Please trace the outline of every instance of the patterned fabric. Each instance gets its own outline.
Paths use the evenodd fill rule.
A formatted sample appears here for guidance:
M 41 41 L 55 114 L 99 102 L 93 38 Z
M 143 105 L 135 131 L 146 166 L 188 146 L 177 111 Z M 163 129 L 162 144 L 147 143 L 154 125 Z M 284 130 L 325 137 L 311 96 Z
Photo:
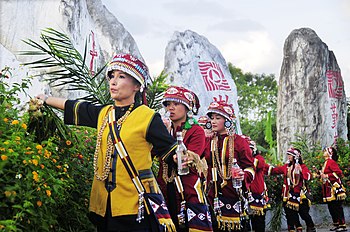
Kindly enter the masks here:
M 295 173 L 295 166 L 294 164 L 290 166 L 288 165 L 290 164 L 284 164 L 286 165 L 276 167 L 272 167 L 270 166 L 271 171 L 271 175 L 275 175 L 282 174 L 284 175 L 284 182 L 282 192 L 283 197 L 283 201 L 288 205 L 285 206 L 296 211 L 299 211 L 300 197 L 304 184 L 304 181 L 306 181 L 310 180 L 311 176 L 310 172 L 305 164 L 301 164 L 301 169 L 302 169 L 300 174 Z
M 203 203 L 199 203 L 195 204 L 187 203 L 186 205 L 187 209 L 186 210 L 189 232 L 206 231 L 212 231 L 212 227 L 211 216 L 207 205 Z
M 181 103 L 185 105 L 189 110 L 193 110 L 193 113 L 196 115 L 200 106 L 199 100 L 196 94 L 193 92 L 185 88 L 176 86 L 170 86 L 166 91 L 163 98 L 162 102 L 164 106 L 166 106 L 166 102 L 171 101 L 173 101 Z
M 254 215 L 263 215 L 265 214 L 264 209 L 268 208 L 267 207 L 267 205 L 266 196 L 264 195 L 252 193 L 252 200 L 249 204 L 249 206 L 251 210 L 251 214 Z
M 140 60 L 137 58 L 129 54 L 117 54 L 117 55 L 113 57 L 112 61 L 107 65 L 107 69 L 106 73 L 107 77 L 111 78 L 111 74 L 113 70 L 119 70 L 124 72 L 130 75 L 134 78 L 140 83 L 142 88 L 146 87 L 150 82 L 151 80 L 147 66 Z
M 221 230 L 225 230 L 229 231 L 234 230 L 239 230 L 240 228 L 240 216 L 243 215 L 242 206 L 242 202 L 237 198 L 231 198 L 220 196 L 219 197 L 219 206 L 221 211 L 221 215 L 217 215 L 218 227 Z
M 235 118 L 234 110 L 231 104 L 229 104 L 225 101 L 223 100 L 219 100 L 217 101 L 213 101 L 209 106 L 207 111 L 207 115 L 210 117 L 211 114 L 214 113 L 218 114 L 222 116 L 231 121 Z
M 175 232 L 176 230 L 175 226 L 171 220 L 169 212 L 164 200 L 163 196 L 161 194 L 151 193 L 146 193 L 144 196 L 147 202 L 147 206 L 148 206 L 147 210 L 150 211 L 151 209 L 154 213 L 150 215 L 156 217 L 154 221 L 158 224 L 157 226 L 159 231 L 171 231 Z
M 335 160 L 329 159 L 327 160 L 326 160 L 322 170 L 323 173 L 328 175 L 328 179 L 323 183 L 322 188 L 323 197 L 323 201 L 326 202 L 337 200 L 344 200 L 346 197 L 346 190 L 342 183 L 341 179 L 340 178 L 343 174 Z
M 287 150 L 287 155 L 292 155 L 294 157 L 300 157 L 301 156 L 300 152 L 296 149 L 292 147 Z
M 256 170 L 255 175 L 255 177 L 252 183 L 251 182 L 250 190 L 252 194 L 252 199 L 248 199 L 249 203 L 249 207 L 250 206 L 252 210 L 252 214 L 257 215 L 264 215 L 264 209 L 268 208 L 268 200 L 267 189 L 266 185 L 264 181 L 264 169 L 266 165 L 265 160 L 259 153 L 257 156 L 256 154 L 254 161 L 254 165 Z
M 209 123 L 209 119 L 208 116 L 204 115 L 198 118 L 198 122 L 200 126 L 205 126 L 208 121 Z

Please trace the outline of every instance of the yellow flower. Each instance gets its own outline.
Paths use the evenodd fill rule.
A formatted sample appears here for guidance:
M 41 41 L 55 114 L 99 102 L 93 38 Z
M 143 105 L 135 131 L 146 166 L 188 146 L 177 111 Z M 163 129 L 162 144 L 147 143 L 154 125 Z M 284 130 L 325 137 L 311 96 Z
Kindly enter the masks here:
M 6 197 L 10 197 L 11 195 L 11 191 L 5 191 L 5 195 Z
M 56 159 L 52 159 L 52 160 L 55 164 L 57 162 Z
M 6 124 L 8 122 L 8 118 L 4 118 L 3 120 Z
M 9 144 L 9 141 L 5 141 L 4 144 L 7 145 Z
M 37 191 L 40 191 L 42 189 L 39 187 L 38 186 Z
M 21 140 L 22 139 L 18 136 L 16 136 L 15 139 L 17 141 Z
M 40 164 L 40 166 L 43 170 L 45 166 L 42 164 Z
M 1 155 L 1 160 L 5 161 L 6 160 L 9 158 L 5 155 Z
M 11 124 L 14 125 L 20 124 L 19 123 L 19 121 L 17 120 L 13 120 Z
M 50 158 L 51 154 L 52 153 L 47 150 L 45 150 L 44 153 L 44 157 L 46 158 Z
M 0 151 L 5 151 L 6 149 L 2 147 L 0 147 Z
M 40 207 L 42 206 L 42 202 L 40 201 L 41 200 L 37 201 L 37 206 Z
M 37 172 L 35 171 L 32 172 L 34 181 L 38 182 L 39 181 L 39 177 Z
M 27 147 L 26 150 L 31 150 L 31 147 Z
M 59 165 L 55 166 L 59 169 L 61 169 L 61 165 Z
M 23 164 L 27 164 L 27 161 L 25 160 L 23 160 Z
M 36 146 L 36 149 L 40 150 L 44 148 L 39 144 Z
M 67 140 L 66 143 L 67 146 L 71 145 L 71 141 L 69 140 Z
M 16 196 L 17 193 L 14 191 L 10 192 L 12 193 L 12 195 Z
M 27 130 L 25 129 L 27 129 L 27 125 L 25 123 L 21 123 L 23 124 L 21 125 L 23 129 Z
M 50 190 L 46 190 L 46 193 L 49 198 L 51 195 L 51 191 Z
M 38 164 L 38 160 L 34 159 L 33 158 L 32 162 L 36 167 Z
M 12 149 L 8 149 L 9 154 L 10 153 L 13 153 L 15 151 Z
M 63 169 L 65 173 L 66 171 L 67 173 L 67 169 L 66 168 Z

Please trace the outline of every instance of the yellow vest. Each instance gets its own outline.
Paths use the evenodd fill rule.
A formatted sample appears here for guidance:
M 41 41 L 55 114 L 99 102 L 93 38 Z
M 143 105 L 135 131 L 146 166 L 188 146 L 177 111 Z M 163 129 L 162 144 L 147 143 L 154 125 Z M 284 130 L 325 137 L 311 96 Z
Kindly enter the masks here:
M 141 105 L 131 112 L 121 127 L 120 136 L 131 160 L 137 170 L 141 170 L 150 169 L 152 164 L 151 151 L 153 145 L 146 141 L 146 137 L 147 131 L 155 113 L 155 111 L 144 105 Z M 118 155 L 116 166 L 116 188 L 110 193 L 111 201 L 111 206 L 112 216 L 135 215 L 138 211 L 138 193 Z M 106 212 L 108 192 L 105 187 L 105 181 L 99 181 L 94 176 L 90 199 L 90 211 L 94 212 L 99 215 L 104 216 Z M 103 165 L 105 161 L 107 144 L 107 137 L 109 132 L 109 128 L 107 125 L 103 133 L 97 164 L 99 176 L 102 174 Z M 103 120 L 108 113 L 112 106 L 106 106 L 100 111 L 98 122 L 98 129 L 101 128 Z

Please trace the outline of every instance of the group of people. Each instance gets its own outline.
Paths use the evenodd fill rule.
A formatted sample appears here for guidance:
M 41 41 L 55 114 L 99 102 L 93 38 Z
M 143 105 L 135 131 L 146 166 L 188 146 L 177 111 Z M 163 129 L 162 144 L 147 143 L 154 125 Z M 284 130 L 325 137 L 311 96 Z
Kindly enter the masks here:
M 89 217 L 99 231 L 132 231 L 136 232 L 165 230 L 174 231 L 265 231 L 265 214 L 268 203 L 267 189 L 264 180 L 264 175 L 284 174 L 283 198 L 289 231 L 302 231 L 299 216 L 306 222 L 307 231 L 316 231 L 312 219 L 309 214 L 310 201 L 307 197 L 307 182 L 311 177 L 310 172 L 302 161 L 299 149 L 291 148 L 287 151 L 289 162 L 281 167 L 275 167 L 268 165 L 249 136 L 235 134 L 235 116 L 233 106 L 222 100 L 214 100 L 207 108 L 207 114 L 197 120 L 193 116 L 198 114 L 200 104 L 198 96 L 190 90 L 180 86 L 171 86 L 166 90 L 162 102 L 169 118 L 164 118 L 158 113 L 146 106 L 145 90 L 150 79 L 147 67 L 142 61 L 129 54 L 117 54 L 108 65 L 106 74 L 109 84 L 109 92 L 115 104 L 101 106 L 82 101 L 70 100 L 39 94 L 37 98 L 42 99 L 46 104 L 64 110 L 64 120 L 66 124 L 88 126 L 97 128 L 97 139 L 93 162 L 94 176 L 90 198 Z M 326 162 L 320 174 L 324 181 L 323 186 L 324 200 L 328 203 L 336 231 L 346 231 L 342 202 L 345 198 L 345 190 L 340 180 L 342 174 L 336 162 L 336 150 L 330 146 L 325 151 Z M 186 158 L 183 166 L 189 167 L 188 174 L 181 174 L 177 172 L 179 160 L 176 155 L 177 146 L 176 135 L 180 135 L 186 148 Z M 159 170 L 156 176 L 150 169 L 155 156 L 159 161 Z M 159 197 L 149 201 L 151 195 Z

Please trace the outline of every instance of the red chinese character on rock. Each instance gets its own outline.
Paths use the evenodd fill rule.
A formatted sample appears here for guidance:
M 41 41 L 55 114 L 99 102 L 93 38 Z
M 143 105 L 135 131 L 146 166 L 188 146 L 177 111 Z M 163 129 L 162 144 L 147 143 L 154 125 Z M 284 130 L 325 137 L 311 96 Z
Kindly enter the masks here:
M 332 129 L 334 129 L 336 127 L 338 118 L 337 107 L 335 103 L 332 103 L 331 106 L 331 108 L 330 108 L 332 112 L 332 120 L 333 124 L 332 125 Z
M 95 49 L 95 44 L 94 33 L 95 32 L 91 31 L 92 43 L 92 50 L 90 50 L 91 59 L 90 64 L 90 71 L 93 76 L 94 74 L 93 65 L 95 57 L 99 56 L 98 55 L 97 51 Z
M 220 90 L 230 91 L 231 89 L 220 67 L 218 63 L 212 62 L 198 62 L 198 66 L 199 68 L 205 84 L 207 91 L 211 91 Z
M 335 131 L 334 138 L 334 144 L 336 144 L 336 141 L 338 137 L 337 131 Z
M 340 71 L 327 70 L 326 72 L 326 76 L 328 81 L 328 89 L 329 97 L 332 98 L 342 99 L 343 87 L 343 82 L 342 77 Z

